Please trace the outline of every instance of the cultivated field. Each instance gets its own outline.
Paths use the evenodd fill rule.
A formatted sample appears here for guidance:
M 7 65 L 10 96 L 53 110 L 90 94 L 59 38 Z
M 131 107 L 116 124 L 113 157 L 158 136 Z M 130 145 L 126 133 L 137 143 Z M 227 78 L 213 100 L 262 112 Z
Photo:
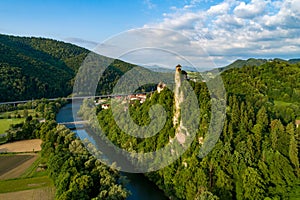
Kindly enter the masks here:
M 31 139 L 33 140 L 28 140 L 18 141 L 10 143 L 8 143 L 0 145 L 0 153 L 7 152 L 11 152 L 15 153 L 20 152 L 29 152 L 40 151 L 41 149 L 42 140 L 38 139 Z
M 50 200 L 54 199 L 55 191 L 54 187 L 47 187 L 43 188 L 35 189 L 21 191 L 13 192 L 8 193 L 0 194 L 0 199 L 11 200 Z
M 39 199 L 47 200 L 54 199 L 55 189 L 52 180 L 47 176 L 47 171 L 39 169 L 39 165 L 42 159 L 38 153 L 9 153 L 7 154 L 0 154 L 0 199 L 10 200 L 41 200 Z M 13 148 L 11 146 L 8 148 L 15 151 L 21 148 Z M 24 149 L 24 145 L 20 150 L 24 151 L 30 150 L 28 149 Z M 22 141 L 31 143 L 33 141 Z M 23 144 L 18 142 L 17 144 Z
M 30 155 L 26 154 L 20 155 L 15 155 L 11 154 L 9 155 L 1 155 L 0 158 L 0 180 L 15 178 L 17 178 L 21 176 L 33 163 L 37 158 L 38 156 L 35 154 Z

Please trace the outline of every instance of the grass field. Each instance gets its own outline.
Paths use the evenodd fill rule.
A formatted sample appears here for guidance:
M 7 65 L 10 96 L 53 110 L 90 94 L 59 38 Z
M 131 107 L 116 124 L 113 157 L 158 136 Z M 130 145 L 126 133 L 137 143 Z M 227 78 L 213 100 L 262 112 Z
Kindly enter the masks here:
M 24 110 L 18 110 L 14 111 L 4 112 L 0 113 L 0 135 L 4 133 L 5 131 L 9 129 L 9 127 L 11 124 L 15 124 L 23 122 L 25 119 L 24 114 Z M 32 109 L 27 110 L 28 114 L 28 115 L 34 116 L 33 117 L 35 120 L 36 116 L 36 112 Z M 20 118 L 17 117 L 20 116 Z
M 6 133 L 4 132 L 7 130 L 8 130 L 11 124 L 15 124 L 19 123 L 24 122 L 25 119 L 23 118 L 13 118 L 11 119 L 0 119 L 0 134 Z
M 44 188 L 33 189 L 20 191 L 5 193 L 0 193 L 0 199 L 7 200 L 53 200 L 55 197 L 55 188 L 53 187 L 42 187 Z
M 3 144 L 7 142 L 7 141 L 6 137 L 1 137 L 5 135 L 4 134 L 0 134 L 0 144 Z
M 0 118 L 17 118 L 18 114 L 19 115 L 23 118 L 24 118 L 24 110 L 15 110 L 17 111 L 12 111 L 4 112 L 0 113 Z M 36 113 L 33 109 L 28 109 L 27 112 L 28 110 L 28 115 L 30 115 L 34 117 L 35 117 Z
M 0 181 L 0 193 L 5 193 L 19 191 L 31 189 L 34 189 L 44 187 L 52 187 L 53 185 L 52 180 L 47 176 L 40 176 L 42 177 L 23 178 L 15 179 L 11 179 Z

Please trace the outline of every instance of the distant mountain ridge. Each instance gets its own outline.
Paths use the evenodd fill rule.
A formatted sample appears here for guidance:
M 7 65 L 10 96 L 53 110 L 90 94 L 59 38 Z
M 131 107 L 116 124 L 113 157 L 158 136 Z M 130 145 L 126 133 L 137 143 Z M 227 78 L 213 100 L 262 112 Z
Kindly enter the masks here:
M 0 34 L 0 102 L 41 98 L 48 98 L 69 96 L 72 93 L 75 76 L 79 68 L 90 51 L 72 44 L 50 39 L 31 37 L 23 37 L 11 36 Z M 135 65 L 118 60 L 112 59 L 112 62 L 103 74 L 98 85 L 97 94 L 109 94 L 119 78 L 125 73 L 138 65 Z M 247 60 L 238 60 L 227 66 L 219 68 L 221 72 L 233 68 L 240 68 L 244 66 L 259 66 L 268 62 L 271 59 L 259 59 L 251 58 Z M 173 72 L 173 69 L 168 69 L 153 65 L 144 67 L 156 72 Z M 296 63 L 300 62 L 300 58 L 289 59 L 291 60 L 273 59 L 281 62 Z M 196 70 L 193 67 L 183 66 L 183 70 L 192 71 Z M 99 55 L 104 60 L 109 58 Z
M 158 65 L 144 65 L 141 67 L 144 67 L 152 71 L 157 72 L 162 72 L 166 73 L 170 72 L 174 72 L 174 69 L 166 68 L 167 67 L 162 67 Z
M 240 68 L 244 66 L 259 66 L 264 64 L 268 62 L 269 61 L 277 61 L 291 63 L 289 64 L 294 64 L 300 62 L 300 58 L 286 60 L 278 58 L 272 59 L 260 59 L 250 58 L 246 60 L 239 59 L 228 65 L 224 67 L 219 67 L 220 71 L 224 71 L 233 68 Z
M 300 58 L 295 58 L 297 59 L 289 59 L 288 62 L 292 64 L 299 63 L 300 62 Z
M 169 67 L 164 67 L 157 65 L 143 65 L 143 67 L 144 67 L 151 70 L 155 72 L 174 72 L 175 68 L 176 67 L 171 68 Z M 190 66 L 182 66 L 182 70 L 188 71 L 191 72 L 201 72 L 209 69 L 211 68 L 202 68 Z

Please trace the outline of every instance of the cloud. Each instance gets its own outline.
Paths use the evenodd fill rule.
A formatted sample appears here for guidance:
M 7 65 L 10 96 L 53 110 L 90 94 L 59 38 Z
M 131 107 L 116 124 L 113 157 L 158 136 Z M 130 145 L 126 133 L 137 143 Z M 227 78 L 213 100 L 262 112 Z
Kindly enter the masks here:
M 147 8 L 151 10 L 152 9 L 156 8 L 156 4 L 152 3 L 152 1 L 150 0 L 144 0 L 143 2 L 147 7 Z
M 277 57 L 286 58 L 293 57 L 300 53 L 300 7 L 299 0 L 252 0 L 249 2 L 237 0 L 226 0 L 210 6 L 206 9 L 195 9 L 197 3 L 204 2 L 200 0 L 194 0 L 180 9 L 180 7 L 165 14 L 163 19 L 157 23 L 147 24 L 143 27 L 154 27 L 164 29 L 169 29 L 177 31 L 190 39 L 188 44 L 178 40 L 176 44 L 171 44 L 190 54 L 190 59 L 194 61 L 198 65 L 202 65 L 199 59 L 197 47 L 201 46 L 205 50 L 209 53 L 210 57 L 215 61 L 218 66 L 222 66 L 227 64 L 237 58 L 262 57 L 270 58 Z M 162 43 L 167 41 L 164 35 L 159 38 L 155 39 Z M 193 9 L 189 9 L 189 5 L 193 6 Z
M 279 27 L 287 29 L 299 29 L 300 27 L 300 5 L 298 1 L 296 0 L 286 0 L 288 1 L 284 1 L 277 5 L 277 6 L 281 6 L 278 12 L 273 15 L 264 15 L 262 19 L 264 24 L 266 24 L 266 27 L 272 29 Z
M 234 9 L 234 13 L 237 17 L 244 18 L 252 18 L 261 15 L 265 12 L 265 8 L 266 8 L 268 2 L 264 0 L 253 0 L 248 4 L 247 4 L 244 2 L 240 2 L 240 4 Z
M 230 8 L 230 6 L 228 2 L 223 2 L 223 3 L 216 5 L 210 7 L 207 11 L 207 12 L 209 15 L 224 14 L 228 12 Z
M 169 17 L 165 18 L 163 22 L 158 27 L 171 29 L 175 30 L 179 30 L 194 29 L 194 27 L 196 24 L 197 23 L 201 23 L 203 17 L 201 13 L 186 13 L 184 14 L 180 14 L 170 15 Z M 178 19 L 177 17 L 178 15 Z M 145 27 L 147 27 L 146 25 Z
M 95 52 L 108 57 L 117 58 L 125 61 L 143 66 L 152 65 L 154 63 L 159 66 L 166 66 L 171 69 L 179 63 L 184 66 L 198 66 L 200 70 L 209 67 L 213 65 L 208 55 L 201 47 L 198 43 L 194 43 L 189 38 L 178 32 L 166 29 L 152 28 L 143 28 L 127 31 L 115 36 L 106 41 L 95 49 Z M 201 59 L 201 65 L 197 65 L 200 63 L 194 63 Z M 193 59 L 197 57 L 197 60 Z

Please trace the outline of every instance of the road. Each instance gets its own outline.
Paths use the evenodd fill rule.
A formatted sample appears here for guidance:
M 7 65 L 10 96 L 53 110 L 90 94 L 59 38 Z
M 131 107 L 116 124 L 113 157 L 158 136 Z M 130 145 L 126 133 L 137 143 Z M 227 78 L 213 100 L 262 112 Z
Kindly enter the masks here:
M 125 96 L 141 94 L 148 94 L 153 92 L 144 92 L 142 93 L 123 94 L 111 94 L 107 95 L 89 96 L 81 96 L 71 97 L 55 98 L 51 98 L 46 100 L 53 101 L 60 99 L 69 100 L 67 101 L 75 100 L 79 100 L 95 98 L 95 99 L 104 98 L 111 98 L 119 96 Z M 20 104 L 30 102 L 35 100 L 21 100 L 23 101 L 18 101 L 4 102 L 0 102 L 0 105 L 8 105 L 15 104 L 13 105 Z

